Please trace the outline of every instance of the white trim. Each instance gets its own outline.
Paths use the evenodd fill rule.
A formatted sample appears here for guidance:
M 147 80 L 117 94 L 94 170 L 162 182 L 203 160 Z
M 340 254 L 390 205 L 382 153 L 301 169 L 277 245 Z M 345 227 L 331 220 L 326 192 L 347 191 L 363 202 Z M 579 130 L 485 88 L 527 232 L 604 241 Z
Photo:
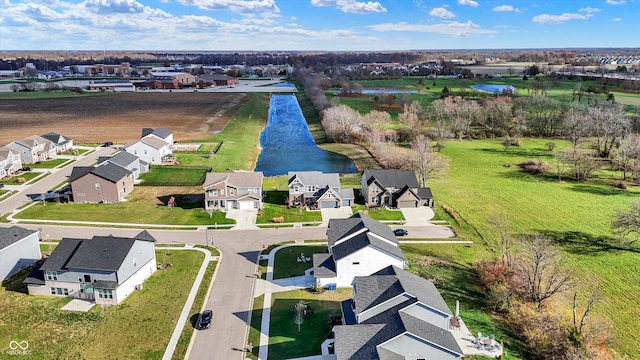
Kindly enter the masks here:
M 443 346 L 423 338 L 415 334 L 408 331 L 406 331 L 388 340 L 376 345 L 376 347 L 384 347 L 385 344 L 390 342 L 402 336 L 403 336 L 407 335 L 418 339 L 426 343 L 431 346 L 436 348 L 441 351 L 448 352 L 453 354 L 453 356 L 457 355 L 459 357 L 463 357 L 464 355 L 457 352 L 453 350 L 446 348 Z
M 332 247 L 342 243 L 356 236 L 369 230 L 368 228 L 364 228 L 347 236 L 340 239 L 333 244 Z
M 370 318 L 380 313 L 374 311 L 375 309 L 380 307 L 390 302 L 399 298 L 400 297 L 404 297 L 407 299 L 403 301 L 409 300 L 412 298 L 416 298 L 416 297 L 406 291 L 385 301 L 356 314 L 356 316 L 359 320 L 362 315 L 364 315 L 370 312 L 374 312 L 374 314 L 370 316 L 366 316 L 365 320 Z

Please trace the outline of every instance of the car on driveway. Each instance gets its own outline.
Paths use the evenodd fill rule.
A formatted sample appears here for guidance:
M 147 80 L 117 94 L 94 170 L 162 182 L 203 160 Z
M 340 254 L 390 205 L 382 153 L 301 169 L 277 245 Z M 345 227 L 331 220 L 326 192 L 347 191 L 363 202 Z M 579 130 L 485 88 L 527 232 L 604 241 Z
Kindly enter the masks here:
M 19 169 L 19 171 L 24 172 L 28 172 L 32 170 L 32 168 L 30 167 L 23 167 Z
M 209 328 L 211 324 L 212 318 L 212 310 L 204 310 L 198 317 L 195 327 L 197 330 L 201 330 Z
M 408 231 L 404 229 L 396 229 L 393 231 L 396 236 L 406 236 L 408 235 Z

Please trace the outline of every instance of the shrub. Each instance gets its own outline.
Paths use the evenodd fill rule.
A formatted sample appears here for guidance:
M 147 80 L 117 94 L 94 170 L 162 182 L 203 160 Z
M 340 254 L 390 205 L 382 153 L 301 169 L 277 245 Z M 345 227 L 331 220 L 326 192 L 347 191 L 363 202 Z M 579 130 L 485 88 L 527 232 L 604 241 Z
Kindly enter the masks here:
M 284 223 L 284 217 L 280 216 L 282 217 L 276 217 L 272 218 L 272 222 L 275 223 Z
M 553 168 L 544 162 L 540 160 L 530 160 L 520 164 L 519 165 L 524 173 L 535 175 L 537 174 L 541 174 L 547 172 Z
M 555 142 L 547 142 L 546 144 L 548 152 L 549 151 L 553 151 L 556 147 L 556 146 Z
M 26 182 L 26 179 L 24 177 L 20 177 L 16 179 L 16 181 L 18 184 L 22 184 Z

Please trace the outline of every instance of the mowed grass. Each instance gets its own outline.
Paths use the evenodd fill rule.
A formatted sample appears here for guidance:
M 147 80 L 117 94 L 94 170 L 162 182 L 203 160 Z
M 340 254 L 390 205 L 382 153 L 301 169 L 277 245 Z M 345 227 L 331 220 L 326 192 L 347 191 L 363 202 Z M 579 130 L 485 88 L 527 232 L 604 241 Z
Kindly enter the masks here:
M 314 253 L 327 253 L 328 249 L 326 245 L 319 245 L 317 246 L 292 246 L 281 249 L 275 254 L 273 274 L 273 279 L 279 279 L 305 275 L 306 270 L 313 267 L 312 258 Z M 311 258 L 311 260 L 303 262 L 298 260 L 301 256 L 302 253 L 305 258 Z
M 50 160 L 37 163 L 25 165 L 34 168 L 44 168 L 42 169 L 54 168 L 62 164 L 68 163 L 72 162 L 72 160 L 66 159 L 54 159 Z
M 227 219 L 224 212 L 213 212 L 211 216 L 203 209 L 204 194 L 201 187 L 162 187 L 140 186 L 134 189 L 126 202 L 106 204 L 94 204 L 72 203 L 57 204 L 51 201 L 45 206 L 37 204 L 26 209 L 15 216 L 19 219 L 32 219 L 86 221 L 122 223 L 134 223 L 180 225 L 198 225 L 231 224 L 236 222 L 232 219 Z M 176 199 L 176 207 L 170 209 L 166 207 L 166 200 L 173 195 Z
M 170 256 L 163 251 L 156 251 L 157 262 L 173 264 L 168 269 L 156 271 L 144 284 L 144 290 L 132 293 L 121 305 L 104 308 L 95 305 L 88 313 L 63 311 L 59 309 L 71 299 L 45 296 L 32 296 L 16 291 L 27 273 L 15 277 L 10 285 L 4 284 L 0 289 L 0 311 L 2 318 L 0 325 L 0 353 L 5 354 L 9 351 L 8 344 L 12 341 L 28 341 L 29 359 L 160 359 L 165 349 L 204 256 L 198 251 L 172 251 Z
M 596 173 L 596 179 L 581 183 L 569 180 L 557 183 L 553 174 L 546 176 L 524 175 L 516 164 L 537 158 L 553 165 L 552 153 L 546 150 L 547 139 L 524 139 L 522 147 L 513 147 L 505 152 L 499 140 L 495 140 L 449 141 L 441 153 L 449 158 L 450 166 L 447 178 L 429 180 L 429 184 L 435 195 L 437 203 L 449 205 L 457 211 L 468 225 L 462 228 L 474 227 L 484 237 L 497 236 L 487 221 L 493 218 L 502 217 L 508 220 L 513 235 L 539 233 L 553 236 L 564 251 L 566 264 L 584 285 L 577 289 L 588 294 L 597 286 L 601 286 L 604 297 L 594 308 L 594 315 L 608 318 L 614 324 L 612 340 L 614 349 L 633 358 L 640 358 L 640 350 L 637 346 L 636 334 L 640 333 L 640 308 L 635 300 L 640 291 L 640 272 L 637 265 L 640 261 L 640 254 L 637 249 L 629 250 L 612 242 L 611 223 L 615 209 L 624 208 L 640 197 L 640 189 L 632 187 L 626 190 L 617 189 L 599 176 L 621 175 L 608 171 Z M 480 240 L 473 231 L 463 231 L 460 236 L 474 240 Z M 555 140 L 559 147 L 568 147 L 567 143 Z M 569 309 L 570 301 L 565 305 Z
M 43 174 L 36 172 L 25 172 L 7 179 L 0 180 L 0 183 L 7 185 L 20 185 L 19 180 L 17 179 L 24 178 L 26 183 L 33 179 Z
M 296 222 L 307 222 L 322 221 L 322 215 L 320 211 L 306 211 L 306 209 L 294 208 L 287 208 L 285 204 L 288 196 L 288 191 L 278 190 L 274 190 L 272 191 L 266 191 L 265 200 L 263 204 L 262 215 L 257 217 L 257 223 L 260 224 L 273 223 L 273 218 L 283 217 L 285 223 Z
M 274 293 L 272 299 L 271 318 L 270 323 L 268 357 L 272 360 L 280 360 L 321 354 L 321 343 L 330 335 L 332 326 L 327 321 L 330 316 L 341 316 L 340 302 L 351 297 L 352 291 L 349 287 L 335 291 L 326 291 L 319 295 L 310 293 L 306 290 L 302 290 Z M 306 315 L 301 326 L 301 333 L 297 334 L 297 326 L 294 322 L 294 306 L 300 299 L 313 309 L 313 315 Z
M 207 171 L 204 169 L 195 169 L 172 166 L 168 165 L 166 166 L 152 166 L 148 172 L 140 174 L 139 178 L 145 185 L 166 184 L 173 184 L 178 185 L 182 184 L 187 185 L 201 185 L 204 180 Z

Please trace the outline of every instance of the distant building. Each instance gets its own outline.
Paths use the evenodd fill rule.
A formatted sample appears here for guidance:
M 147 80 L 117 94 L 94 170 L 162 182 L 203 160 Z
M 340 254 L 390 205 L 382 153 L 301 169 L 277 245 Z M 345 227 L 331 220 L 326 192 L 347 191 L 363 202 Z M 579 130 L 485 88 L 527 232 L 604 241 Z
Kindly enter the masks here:
M 207 86 L 230 86 L 239 84 L 238 78 L 233 77 L 223 74 L 206 74 L 200 75 L 196 78 L 196 83 L 199 84 L 202 82 Z
M 144 84 L 152 88 L 157 89 L 180 89 L 186 87 L 193 87 L 196 83 L 196 79 L 194 75 L 188 73 L 182 72 L 151 72 L 150 74 L 151 76 L 150 81 Z
M 129 80 L 106 80 L 102 80 L 90 81 L 89 90 L 115 91 L 116 92 L 132 92 L 136 90 L 134 84 Z

